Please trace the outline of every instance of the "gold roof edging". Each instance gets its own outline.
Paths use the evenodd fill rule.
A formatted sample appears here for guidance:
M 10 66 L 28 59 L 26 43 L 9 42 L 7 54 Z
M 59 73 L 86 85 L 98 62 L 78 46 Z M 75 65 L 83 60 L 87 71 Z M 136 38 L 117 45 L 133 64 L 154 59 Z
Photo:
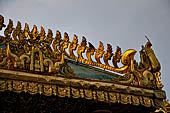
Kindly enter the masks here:
M 147 107 L 152 107 L 157 108 L 162 106 L 163 104 L 161 100 L 163 99 L 156 99 L 156 100 L 152 97 L 136 95 L 131 94 L 127 94 L 119 92 L 103 90 L 99 89 L 91 89 L 80 87 L 73 86 L 69 85 L 62 85 L 48 84 L 24 81 L 13 80 L 9 80 L 3 79 L 4 80 L 0 80 L 0 91 L 13 91 L 18 93 L 23 92 L 27 92 L 31 94 L 38 94 L 36 93 L 47 95 L 45 96 L 49 96 L 53 95 L 61 97 L 78 98 L 83 98 L 91 100 L 104 101 L 104 102 L 113 103 L 129 104 L 136 105 L 141 105 Z M 159 101 L 159 105 L 156 104 L 155 101 Z
M 23 69 L 27 70 L 45 72 L 54 73 L 58 73 L 60 65 L 64 64 L 64 58 L 68 58 L 77 61 L 90 65 L 95 66 L 109 70 L 114 72 L 126 74 L 122 77 L 117 78 L 114 82 L 119 82 L 117 83 L 123 84 L 143 87 L 156 88 L 160 89 L 164 86 L 159 82 L 160 74 L 160 64 L 153 51 L 151 47 L 152 45 L 149 39 L 145 46 L 142 46 L 142 50 L 140 52 L 140 56 L 141 60 L 139 64 L 134 60 L 134 56 L 137 50 L 131 49 L 127 50 L 122 54 L 121 48 L 117 46 L 115 53 L 113 53 L 112 46 L 109 44 L 107 44 L 107 48 L 104 52 L 104 47 L 101 41 L 97 50 L 90 42 L 88 47 L 87 42 L 85 37 L 83 37 L 81 42 L 82 43 L 78 44 L 78 39 L 76 35 L 74 35 L 73 40 L 69 42 L 69 35 L 65 32 L 62 40 L 61 34 L 58 30 L 54 39 L 53 36 L 52 30 L 48 29 L 47 36 L 43 27 L 42 26 L 39 33 L 35 24 L 31 32 L 29 29 L 29 25 L 25 24 L 23 31 L 21 26 L 21 22 L 18 21 L 16 28 L 13 27 L 13 22 L 10 18 L 7 26 L 4 23 L 4 17 L 0 15 L 0 31 L 4 27 L 6 27 L 4 31 L 4 36 L 0 36 L 1 43 L 0 44 L 5 46 L 5 50 L 3 47 L 0 52 L 2 61 L 0 62 L 0 66 L 4 68 L 11 69 Z M 117 63 L 121 62 L 124 67 L 118 67 Z M 86 53 L 87 60 L 83 57 L 82 53 Z M 108 61 L 112 59 L 113 65 L 111 66 Z M 95 55 L 95 61 L 92 60 L 92 55 L 96 54 Z M 74 55 L 74 51 L 76 51 L 78 56 Z M 104 64 L 99 60 L 103 59 Z M 68 72 L 73 72 L 73 70 L 68 70 Z M 66 52 L 66 49 L 68 49 L 69 53 Z

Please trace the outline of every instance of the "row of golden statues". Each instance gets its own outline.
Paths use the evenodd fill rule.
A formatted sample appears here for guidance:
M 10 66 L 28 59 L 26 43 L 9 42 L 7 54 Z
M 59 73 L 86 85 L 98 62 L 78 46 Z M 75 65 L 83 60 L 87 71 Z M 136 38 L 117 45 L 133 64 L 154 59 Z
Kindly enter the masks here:
M 134 50 L 130 50 L 126 51 L 122 56 L 121 48 L 117 46 L 116 52 L 114 53 L 113 53 L 111 44 L 107 44 L 107 49 L 108 50 L 104 51 L 104 47 L 102 42 L 100 42 L 99 47 L 96 49 L 89 41 L 89 46 L 87 46 L 87 42 L 85 37 L 83 37 L 81 42 L 82 43 L 78 44 L 78 38 L 75 34 L 72 41 L 69 41 L 69 37 L 67 33 L 65 31 L 64 36 L 62 40 L 61 33 L 58 31 L 56 31 L 56 35 L 53 39 L 53 35 L 52 30 L 48 29 L 48 31 L 47 36 L 43 27 L 41 27 L 40 33 L 37 29 L 37 27 L 35 24 L 30 32 L 29 26 L 26 22 L 24 29 L 22 31 L 21 22 L 18 21 L 16 28 L 13 27 L 13 21 L 9 18 L 9 23 L 4 31 L 4 33 L 5 37 L 1 36 L 1 40 L 2 38 L 5 44 L 8 41 L 14 45 L 17 49 L 14 51 L 20 54 L 24 52 L 29 53 L 31 49 L 36 47 L 40 48 L 44 52 L 47 57 L 56 59 L 59 61 L 61 58 L 61 53 L 62 53 L 67 57 L 80 62 L 107 69 L 115 72 L 122 73 L 126 73 L 129 64 L 128 57 L 137 52 Z M 117 63 L 121 61 L 124 66 L 120 68 L 119 68 Z M 3 22 L 3 19 L 1 15 L 1 29 L 5 26 Z M 112 57 L 113 66 L 112 67 L 109 63 L 109 59 L 110 61 Z M 87 59 L 83 57 L 82 53 L 86 53 L 86 55 Z M 95 61 L 92 60 L 92 55 L 94 55 L 95 53 Z M 104 64 L 101 63 L 100 59 L 103 59 Z M 77 57 L 74 53 L 74 51 L 77 51 Z M 65 52 L 67 48 L 69 53 Z
M 94 66 L 105 69 L 115 72 L 124 74 L 129 77 L 122 76 L 125 78 L 119 78 L 119 83 L 126 84 L 130 84 L 137 79 L 139 86 L 146 86 L 149 84 L 149 80 L 154 80 L 159 88 L 162 88 L 162 84 L 159 82 L 160 70 L 160 64 L 155 55 L 151 47 L 152 45 L 149 39 L 145 46 L 142 46 L 142 50 L 140 52 L 140 56 L 141 60 L 139 64 L 134 60 L 134 56 L 136 52 L 134 49 L 127 50 L 122 54 L 121 47 L 117 46 L 116 50 L 113 54 L 112 46 L 109 44 L 107 44 L 107 48 L 104 52 L 104 47 L 102 41 L 96 49 L 89 41 L 89 46 L 87 46 L 87 42 L 85 37 L 82 37 L 82 40 L 80 44 L 78 44 L 78 38 L 75 34 L 72 41 L 69 40 L 69 36 L 65 31 L 63 39 L 60 33 L 57 29 L 55 38 L 51 29 L 48 29 L 47 36 L 43 27 L 41 27 L 40 33 L 37 29 L 37 27 L 35 24 L 30 32 L 29 25 L 26 22 L 24 29 L 22 29 L 21 22 L 18 21 L 16 28 L 13 27 L 13 22 L 10 18 L 7 27 L 4 23 L 4 17 L 0 15 L 0 31 L 4 27 L 6 27 L 4 31 L 4 36 L 0 36 L 0 41 L 1 41 L 0 45 L 6 45 L 6 51 L 2 48 L 0 52 L 1 56 L 3 60 L 0 65 L 6 64 L 3 62 L 7 62 L 7 67 L 10 68 L 13 62 L 13 66 L 15 69 L 20 62 L 25 69 L 26 64 L 30 64 L 30 66 L 27 66 L 29 70 L 41 71 L 42 72 L 44 71 L 44 67 L 49 67 L 47 72 L 54 72 L 54 70 L 58 70 L 59 65 L 64 63 L 64 58 L 74 59 L 73 60 Z M 122 67 L 119 67 L 118 64 L 121 60 Z M 112 60 L 112 65 L 109 64 L 109 60 Z M 87 56 L 84 58 L 83 52 Z M 10 60 L 11 56 L 15 59 Z M 77 55 L 74 54 L 74 51 L 76 51 Z M 95 61 L 93 60 L 93 54 Z M 103 59 L 103 64 L 101 59 Z M 127 80 L 125 79 L 130 78 Z

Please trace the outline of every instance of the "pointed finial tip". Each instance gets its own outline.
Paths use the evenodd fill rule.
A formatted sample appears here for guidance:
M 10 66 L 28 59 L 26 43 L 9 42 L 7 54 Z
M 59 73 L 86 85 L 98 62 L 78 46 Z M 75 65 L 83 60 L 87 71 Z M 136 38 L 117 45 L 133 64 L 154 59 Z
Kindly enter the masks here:
M 149 38 L 145 35 L 145 37 L 148 41 L 149 42 L 150 42 Z

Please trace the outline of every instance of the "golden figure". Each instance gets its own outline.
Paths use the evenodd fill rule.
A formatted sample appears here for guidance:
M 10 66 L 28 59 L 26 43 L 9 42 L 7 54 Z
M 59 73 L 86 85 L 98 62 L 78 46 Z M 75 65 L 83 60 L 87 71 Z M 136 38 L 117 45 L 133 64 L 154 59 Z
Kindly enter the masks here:
M 22 32 L 18 34 L 20 35 L 18 36 L 19 38 L 19 42 L 25 44 L 26 40 L 24 39 L 26 39 L 23 33 Z
M 96 51 L 95 58 L 95 59 L 97 62 L 97 63 L 101 64 L 100 58 L 102 58 L 104 53 L 103 49 L 104 50 L 103 42 L 102 44 L 101 40 L 98 48 Z
M 48 29 L 48 33 L 46 37 L 45 36 L 44 44 L 44 48 L 43 48 L 47 56 L 51 57 L 53 54 L 51 47 L 51 44 L 53 40 L 53 34 L 51 29 Z
M 113 53 L 113 57 L 112 62 L 114 66 L 114 67 L 118 68 L 117 62 L 118 63 L 119 63 L 121 58 L 121 49 L 118 45 L 115 53 L 114 55 Z
M 40 35 L 39 44 L 44 41 L 45 35 L 45 31 L 43 27 L 41 25 Z
M 88 60 L 87 60 L 90 65 L 92 62 L 93 62 L 91 56 L 92 55 L 94 55 L 95 49 L 95 47 L 89 42 L 88 41 L 89 45 L 89 48 L 87 48 L 86 56 Z
M 107 50 L 104 54 L 104 58 L 103 59 L 106 66 L 110 66 L 108 62 L 109 59 L 110 61 L 113 54 L 112 53 L 112 46 L 109 44 L 107 44 Z
M 161 67 L 159 62 L 154 53 L 154 52 L 151 47 L 152 45 L 148 38 L 145 36 L 148 40 L 148 41 L 145 46 L 145 50 L 149 60 L 150 60 L 150 62 L 152 69 L 153 72 L 157 72 L 161 70 L 160 69 Z
M 68 53 L 64 50 L 67 48 L 68 48 L 69 42 L 69 37 L 67 33 L 65 31 L 64 36 L 64 37 L 60 46 L 60 48 L 59 48 L 62 53 L 64 53 L 64 56 L 65 54 L 68 58 L 69 57 Z
M 56 55 L 60 54 L 59 50 L 61 39 L 61 34 L 57 29 L 56 33 L 56 37 L 54 38 L 53 45 L 52 45 Z
M 39 37 L 39 32 L 37 30 L 37 26 L 35 25 L 33 25 L 33 30 L 32 28 L 30 39 L 31 37 L 30 41 L 34 41 L 37 40 L 38 35 Z
M 70 58 L 75 59 L 76 59 L 76 57 L 73 52 L 75 50 L 76 50 L 78 44 L 76 43 L 78 43 L 78 39 L 76 35 L 74 35 L 72 42 L 70 44 L 69 48 Z
M 79 45 L 77 51 L 78 57 L 81 61 L 83 58 L 82 53 L 86 52 L 85 51 L 87 42 L 86 43 L 86 39 L 83 35 L 81 45 Z
M 1 31 L 3 27 L 7 27 L 6 26 L 4 23 L 4 18 L 1 14 L 0 17 L 0 29 Z
M 129 60 L 128 61 L 130 60 L 131 64 L 130 62 L 130 70 L 131 76 L 129 80 L 125 81 L 119 81 L 122 83 L 128 83 L 128 84 L 132 82 L 135 79 L 131 79 L 135 77 L 136 77 L 138 82 L 138 85 L 142 87 L 150 87 L 149 84 L 155 79 L 156 84 L 158 89 L 162 88 L 163 86 L 160 82 L 159 80 L 160 72 L 159 73 L 160 69 L 160 64 L 155 55 L 151 47 L 152 43 L 148 40 L 148 41 L 145 46 L 146 47 L 142 46 L 142 50 L 140 52 L 140 57 L 141 61 L 139 66 L 138 66 L 133 57 L 134 57 L 134 54 L 130 56 Z M 126 62 L 122 62 L 123 64 Z M 122 56 L 123 58 L 123 55 Z
M 15 41 L 18 41 L 17 36 L 18 38 L 21 32 L 22 32 L 21 29 L 21 23 L 22 22 L 18 21 L 17 25 L 13 32 L 13 37 Z
M 147 86 L 149 82 L 149 80 L 153 80 L 153 75 L 150 71 L 146 69 L 142 72 L 140 71 L 136 68 L 135 68 L 133 59 L 131 57 L 131 72 L 134 74 L 137 79 L 139 83 L 139 86 Z
M 5 28 L 4 34 L 7 39 L 9 39 L 12 32 L 14 30 L 13 26 L 13 22 L 10 18 L 9 21 L 9 25 L 8 23 L 6 30 Z
M 23 32 L 26 39 L 28 37 L 30 33 L 29 29 L 29 25 L 26 23 L 25 22 L 25 27 Z M 30 38 L 29 37 L 29 39 L 30 39 Z

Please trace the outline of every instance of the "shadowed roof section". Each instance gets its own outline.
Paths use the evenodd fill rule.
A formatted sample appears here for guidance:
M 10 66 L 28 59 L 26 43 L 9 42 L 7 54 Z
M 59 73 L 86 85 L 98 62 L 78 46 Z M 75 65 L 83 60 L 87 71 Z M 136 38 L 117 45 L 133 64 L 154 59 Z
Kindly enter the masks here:
M 74 72 L 78 77 L 82 78 L 93 79 L 100 80 L 113 81 L 116 77 L 121 76 L 110 72 L 108 72 L 104 70 L 93 67 L 86 64 L 81 63 L 69 60 L 68 61 L 68 65 L 72 67 L 71 68 L 75 71 Z

